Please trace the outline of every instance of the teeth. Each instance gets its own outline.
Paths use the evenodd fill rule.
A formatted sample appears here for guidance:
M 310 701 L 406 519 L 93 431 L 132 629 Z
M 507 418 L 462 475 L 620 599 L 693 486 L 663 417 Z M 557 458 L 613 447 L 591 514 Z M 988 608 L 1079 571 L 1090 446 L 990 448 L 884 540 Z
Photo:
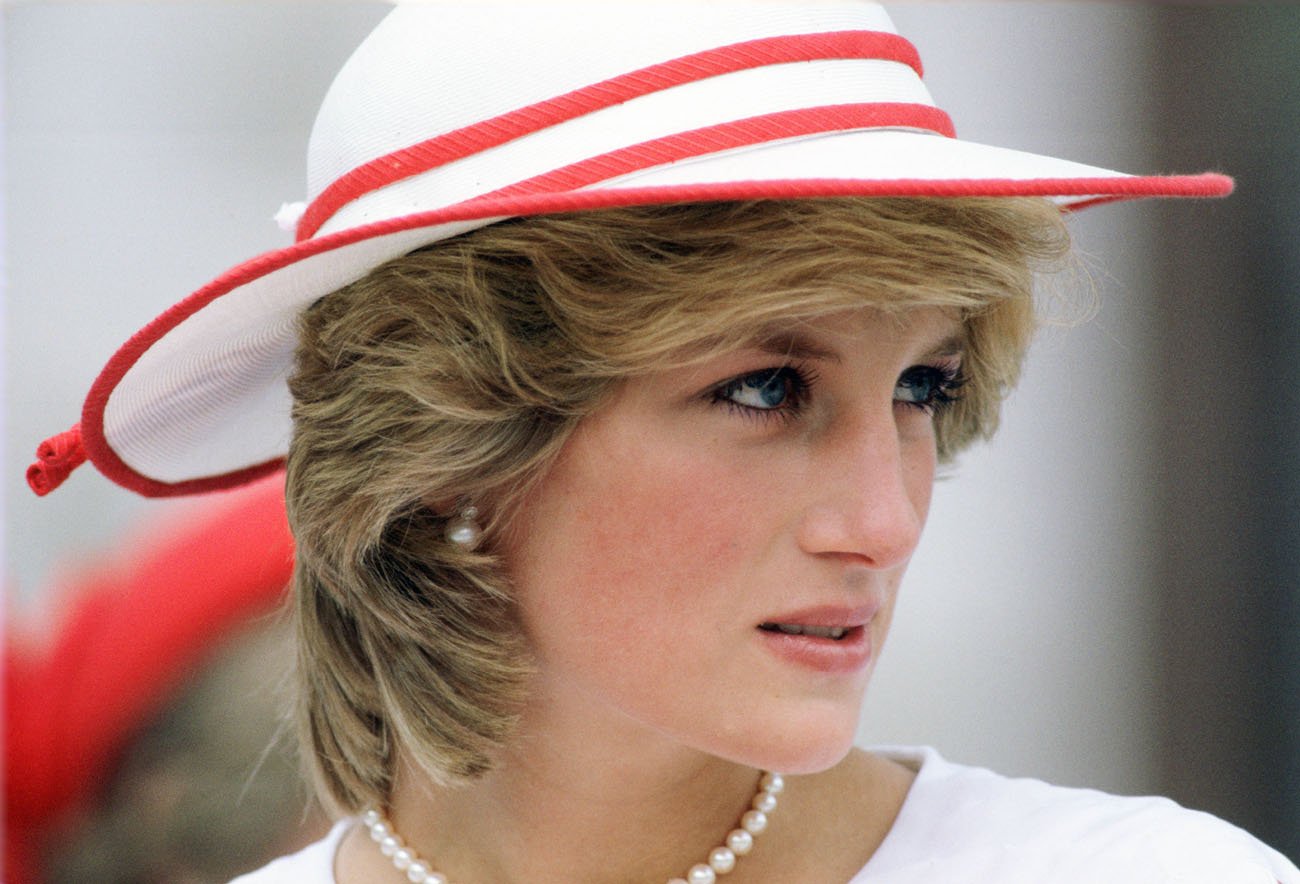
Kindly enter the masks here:
M 839 640 L 844 637 L 848 630 L 843 627 L 826 627 L 779 623 L 764 623 L 761 628 L 771 631 L 777 631 L 789 635 L 805 635 Z
M 843 627 L 803 627 L 803 634 L 826 638 L 839 639 L 843 637 L 846 631 Z

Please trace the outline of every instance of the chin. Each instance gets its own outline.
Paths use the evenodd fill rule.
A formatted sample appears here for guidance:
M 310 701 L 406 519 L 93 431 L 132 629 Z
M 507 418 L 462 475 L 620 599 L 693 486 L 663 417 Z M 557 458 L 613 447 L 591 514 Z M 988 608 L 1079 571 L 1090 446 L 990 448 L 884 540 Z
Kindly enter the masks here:
M 831 721 L 815 715 L 790 715 L 778 725 L 760 726 L 760 730 L 766 730 L 769 738 L 757 744 L 751 743 L 744 752 L 726 754 L 733 760 L 751 767 L 794 775 L 821 773 L 834 767 L 844 760 L 854 748 L 857 730 L 857 716 L 837 716 Z
M 766 770 L 772 770 L 791 775 L 800 775 L 821 773 L 840 764 L 854 748 L 854 735 L 850 734 L 847 739 L 824 743 L 800 752 L 789 752 L 780 757 L 775 757 L 772 764 L 762 766 Z

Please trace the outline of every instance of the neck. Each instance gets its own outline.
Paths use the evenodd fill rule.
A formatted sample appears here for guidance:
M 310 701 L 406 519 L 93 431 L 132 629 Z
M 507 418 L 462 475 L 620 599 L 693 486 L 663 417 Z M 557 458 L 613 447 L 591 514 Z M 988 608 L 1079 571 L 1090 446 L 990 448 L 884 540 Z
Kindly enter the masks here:
M 492 771 L 470 784 L 440 789 L 412 763 L 401 764 L 389 816 L 395 828 L 417 852 L 455 884 L 486 882 L 662 882 L 681 876 L 720 845 L 749 807 L 759 781 L 760 771 L 687 748 L 625 719 L 605 720 L 598 726 L 587 716 L 581 729 L 564 726 L 565 718 L 531 709 L 513 743 Z M 763 865 L 765 834 L 736 870 Z
M 503 764 L 477 783 L 453 789 L 438 789 L 410 774 L 411 786 L 399 789 L 393 802 L 392 823 L 414 849 L 457 884 L 491 881 L 570 882 L 661 882 L 681 876 L 723 842 L 751 803 L 758 782 L 759 772 L 714 760 L 696 759 L 692 763 L 657 767 L 620 760 L 602 776 L 579 755 L 563 764 Z

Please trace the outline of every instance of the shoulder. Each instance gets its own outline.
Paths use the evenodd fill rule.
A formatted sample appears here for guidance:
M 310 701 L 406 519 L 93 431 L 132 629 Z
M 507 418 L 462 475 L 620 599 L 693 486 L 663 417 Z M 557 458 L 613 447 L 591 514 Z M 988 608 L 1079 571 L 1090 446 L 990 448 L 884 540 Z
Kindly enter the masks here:
M 1167 799 L 1154 797 L 1119 797 L 1094 790 L 1057 787 L 1035 779 L 1003 777 L 985 769 L 952 764 L 930 749 L 891 749 L 880 753 L 917 770 L 917 777 L 888 837 L 853 884 L 943 881 L 1052 882 L 1178 882 L 1182 884 L 1300 884 L 1300 873 L 1289 861 L 1242 830 L 1208 814 L 1189 810 Z
M 275 860 L 260 869 L 234 879 L 230 884 L 335 884 L 334 871 L 334 858 L 342 837 L 352 824 L 352 820 L 342 820 L 334 825 L 329 833 L 321 840 L 295 853 Z

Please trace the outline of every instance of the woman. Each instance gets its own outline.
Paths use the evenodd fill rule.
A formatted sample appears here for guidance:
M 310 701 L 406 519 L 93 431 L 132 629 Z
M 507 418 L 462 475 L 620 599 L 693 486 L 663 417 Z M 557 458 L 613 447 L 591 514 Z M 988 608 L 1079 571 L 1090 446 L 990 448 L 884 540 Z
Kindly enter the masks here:
M 378 28 L 339 75 L 313 133 L 310 205 L 291 213 L 299 244 L 236 268 L 146 328 L 109 365 L 91 393 L 80 429 L 50 441 L 32 482 L 47 489 L 86 455 L 115 480 L 150 495 L 227 488 L 277 467 L 286 449 L 284 377 L 293 356 L 288 498 L 296 538 L 302 735 L 323 798 L 345 818 L 321 844 L 252 876 L 249 881 L 681 880 L 914 881 L 989 880 L 1297 880 L 1294 867 L 1237 829 L 1156 799 L 1127 800 L 996 778 L 918 750 L 871 754 L 850 750 L 862 694 L 887 631 L 899 582 L 924 524 L 935 465 L 992 428 L 1031 331 L 1030 272 L 1061 257 L 1059 208 L 1136 195 L 1220 195 L 1231 185 L 1220 176 L 1141 178 L 957 141 L 921 85 L 916 55 L 874 5 L 730 3 L 658 8 L 626 4 L 572 7 L 472 5 L 400 9 Z

